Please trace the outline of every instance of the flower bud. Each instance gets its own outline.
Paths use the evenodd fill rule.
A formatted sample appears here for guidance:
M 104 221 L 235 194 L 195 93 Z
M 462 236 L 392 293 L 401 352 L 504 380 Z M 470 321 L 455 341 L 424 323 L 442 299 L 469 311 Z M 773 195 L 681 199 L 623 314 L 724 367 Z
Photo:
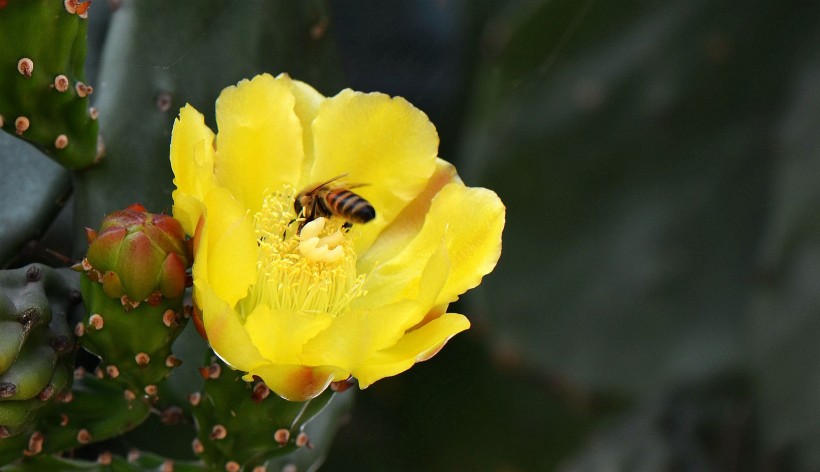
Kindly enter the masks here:
M 121 210 L 114 212 L 105 217 L 98 232 L 88 231 L 90 245 L 83 268 L 91 280 L 102 283 L 102 289 L 109 298 L 126 298 L 132 302 L 138 302 L 156 297 L 156 292 L 167 298 L 177 298 L 183 295 L 186 284 L 186 270 L 190 264 L 190 258 L 187 253 L 183 230 L 180 224 L 170 216 L 149 213 L 138 203 Z

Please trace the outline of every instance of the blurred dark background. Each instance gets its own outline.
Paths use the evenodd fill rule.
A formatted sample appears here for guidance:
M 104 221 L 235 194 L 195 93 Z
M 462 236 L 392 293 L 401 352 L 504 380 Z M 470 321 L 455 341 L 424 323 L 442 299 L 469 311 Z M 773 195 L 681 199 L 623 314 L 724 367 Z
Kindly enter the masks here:
M 820 331 L 820 80 L 820 5 L 808 2 L 649 1 L 621 2 L 563 0 L 484 2 L 433 0 L 386 2 L 330 1 L 330 28 L 341 58 L 346 86 L 403 96 L 427 112 L 441 133 L 441 156 L 455 163 L 467 184 L 495 189 L 509 209 L 503 254 L 496 270 L 451 309 L 470 315 L 474 329 L 453 339 L 435 359 L 361 392 L 349 423 L 341 429 L 325 465 L 326 470 L 486 470 L 490 471 L 585 470 L 819 470 L 820 462 L 820 357 L 815 347 Z

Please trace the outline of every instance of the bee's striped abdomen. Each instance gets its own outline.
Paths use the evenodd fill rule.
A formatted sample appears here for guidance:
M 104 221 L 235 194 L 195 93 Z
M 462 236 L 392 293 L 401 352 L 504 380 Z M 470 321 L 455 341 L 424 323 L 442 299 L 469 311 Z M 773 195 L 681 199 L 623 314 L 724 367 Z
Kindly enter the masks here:
M 340 216 L 349 221 L 355 223 L 365 223 L 375 218 L 375 209 L 367 200 L 352 191 L 342 188 L 330 190 L 326 195 L 325 199 L 328 205 L 336 215 Z

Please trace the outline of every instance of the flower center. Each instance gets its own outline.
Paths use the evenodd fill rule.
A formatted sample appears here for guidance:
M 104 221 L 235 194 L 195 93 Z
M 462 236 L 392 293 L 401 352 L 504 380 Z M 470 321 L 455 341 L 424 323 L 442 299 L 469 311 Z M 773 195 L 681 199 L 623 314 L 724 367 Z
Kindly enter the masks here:
M 240 302 L 240 313 L 248 315 L 258 303 L 264 303 L 275 310 L 280 309 L 292 311 L 327 313 L 334 317 L 348 308 L 353 300 L 364 293 L 363 287 L 365 276 L 356 274 L 356 257 L 350 233 L 342 230 L 343 220 L 319 218 L 304 225 L 297 235 L 299 225 L 293 207 L 295 192 L 288 188 L 267 197 L 262 208 L 254 217 L 255 229 L 259 248 L 257 266 L 258 276 L 257 283 L 252 286 L 248 296 Z

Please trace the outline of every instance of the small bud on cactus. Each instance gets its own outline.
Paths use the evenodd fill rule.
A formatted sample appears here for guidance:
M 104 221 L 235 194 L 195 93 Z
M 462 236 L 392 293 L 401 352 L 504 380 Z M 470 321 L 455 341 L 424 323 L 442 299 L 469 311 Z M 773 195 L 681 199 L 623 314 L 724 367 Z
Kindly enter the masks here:
M 169 216 L 149 213 L 141 205 L 135 204 L 123 210 L 114 212 L 104 218 L 99 231 L 88 229 L 87 234 L 90 245 L 86 258 L 74 268 L 83 272 L 82 288 L 88 314 L 82 325 L 81 343 L 85 348 L 101 357 L 107 366 L 116 366 L 118 375 L 112 377 L 134 391 L 154 395 L 156 386 L 178 363 L 164 361 L 171 356 L 171 344 L 184 327 L 182 302 L 187 279 L 186 271 L 191 263 L 181 224 Z
M 130 302 L 152 301 L 151 295 L 157 292 L 167 298 L 179 298 L 184 291 L 186 282 L 186 269 L 190 264 L 184 240 L 184 233 L 180 224 L 170 216 L 148 213 L 140 204 L 134 204 L 123 210 L 112 213 L 104 219 L 99 232 L 88 231 L 90 246 L 86 258 L 89 266 L 85 271 L 89 278 L 101 283 L 106 294 L 112 298 L 127 297 Z

